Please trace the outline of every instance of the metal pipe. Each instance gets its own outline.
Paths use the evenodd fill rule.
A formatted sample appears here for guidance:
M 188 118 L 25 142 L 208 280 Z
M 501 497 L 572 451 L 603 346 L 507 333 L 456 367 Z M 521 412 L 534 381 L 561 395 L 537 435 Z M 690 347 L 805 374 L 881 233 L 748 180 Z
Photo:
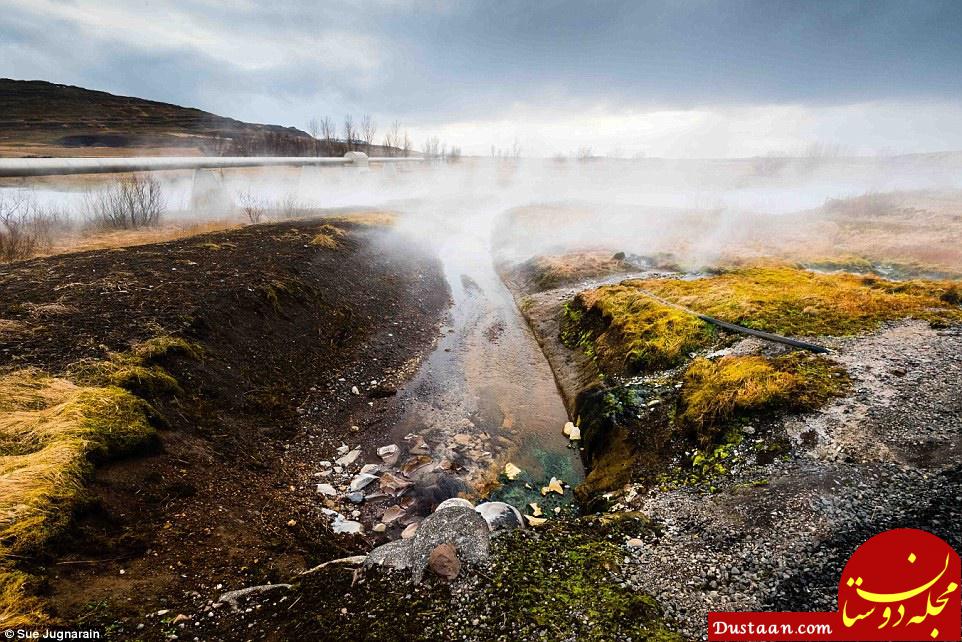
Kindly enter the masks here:
M 280 166 L 363 166 L 369 163 L 396 163 L 421 162 L 421 158 L 399 157 L 369 157 L 361 152 L 349 152 L 343 157 L 136 157 L 86 158 L 0 158 L 0 177 L 22 177 L 60 175 L 118 173 L 144 171 L 213 169 Z

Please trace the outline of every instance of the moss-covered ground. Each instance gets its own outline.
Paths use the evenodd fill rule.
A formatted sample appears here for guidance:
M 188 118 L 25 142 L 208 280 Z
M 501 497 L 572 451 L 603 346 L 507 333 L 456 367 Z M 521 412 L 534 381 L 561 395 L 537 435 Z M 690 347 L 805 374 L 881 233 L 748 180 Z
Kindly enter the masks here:
M 789 266 L 741 267 L 704 278 L 632 280 L 579 293 L 567 308 L 562 337 L 568 345 L 580 345 L 593 353 L 605 371 L 629 374 L 671 367 L 685 361 L 689 353 L 712 344 L 714 337 L 710 326 L 696 317 L 655 301 L 647 292 L 705 315 L 759 330 L 793 336 L 847 336 L 875 329 L 885 322 L 908 318 L 920 319 L 936 323 L 962 322 L 958 301 L 962 298 L 962 284 L 950 281 L 893 281 L 845 273 L 821 274 Z
M 811 411 L 850 389 L 846 371 L 829 358 L 798 351 L 776 356 L 752 354 L 705 358 L 709 349 L 725 344 L 726 338 L 696 316 L 661 302 L 651 295 L 699 313 L 760 330 L 792 336 L 845 336 L 870 331 L 886 322 L 909 318 L 924 320 L 936 325 L 962 322 L 959 282 L 931 280 L 895 281 L 846 273 L 821 274 L 786 265 L 739 267 L 701 278 L 632 280 L 579 293 L 563 310 L 561 341 L 593 357 L 606 380 L 595 402 L 579 401 L 589 474 L 578 493 L 583 502 L 637 480 L 639 468 L 682 466 L 672 478 L 701 480 L 725 469 L 739 436 L 733 428 L 748 417 L 774 417 L 781 413 Z M 645 385 L 620 379 L 625 376 L 670 377 L 670 393 L 653 402 L 644 392 Z M 598 403 L 607 397 L 618 403 Z

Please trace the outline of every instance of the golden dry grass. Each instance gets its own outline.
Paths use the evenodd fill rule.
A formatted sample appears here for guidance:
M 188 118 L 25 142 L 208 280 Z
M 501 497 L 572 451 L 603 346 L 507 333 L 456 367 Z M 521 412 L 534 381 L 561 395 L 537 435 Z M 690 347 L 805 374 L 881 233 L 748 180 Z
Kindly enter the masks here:
M 847 389 L 849 380 L 843 369 L 824 357 L 796 352 L 773 358 L 754 355 L 724 357 L 714 361 L 702 358 L 695 359 L 684 372 L 680 420 L 695 430 L 704 445 L 712 440 L 721 426 L 737 415 L 781 408 L 797 411 L 811 410 L 820 406 L 833 396 L 839 395 Z
M 84 481 L 90 473 L 93 459 L 121 454 L 141 447 L 153 437 L 154 432 L 148 421 L 150 410 L 146 402 L 118 387 L 78 386 L 64 379 L 53 377 L 39 371 L 26 369 L 0 375 L 0 546 L 0 626 L 5 628 L 41 624 L 47 619 L 40 602 L 23 590 L 32 578 L 14 567 L 11 557 L 34 554 L 69 523 L 72 511 L 82 496 Z
M 385 227 L 394 225 L 397 221 L 397 215 L 390 212 L 376 211 L 364 211 L 328 217 L 324 219 L 335 223 L 351 223 L 366 226 L 376 226 Z
M 623 259 L 618 259 L 608 250 L 591 251 L 573 252 L 561 255 L 551 255 L 539 256 L 529 261 L 525 267 L 535 287 L 539 291 L 555 288 L 567 283 L 625 272 L 633 267 Z
M 341 246 L 340 239 L 345 235 L 345 231 L 332 225 L 326 224 L 320 228 L 318 233 L 310 240 L 311 245 L 333 250 L 338 250 Z
M 55 244 L 45 255 L 51 255 L 75 252 L 129 247 L 175 240 L 208 233 L 235 229 L 243 226 L 235 219 L 220 219 L 196 223 L 174 223 L 154 228 L 145 228 L 133 230 L 119 230 L 96 232 L 68 237 L 58 240 Z

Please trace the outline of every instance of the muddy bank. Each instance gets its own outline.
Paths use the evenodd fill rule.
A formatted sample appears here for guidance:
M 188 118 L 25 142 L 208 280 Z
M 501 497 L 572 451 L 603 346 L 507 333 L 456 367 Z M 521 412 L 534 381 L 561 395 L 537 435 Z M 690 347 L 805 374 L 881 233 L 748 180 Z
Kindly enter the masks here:
M 0 271 L 0 365 L 6 373 L 32 366 L 54 375 L 76 379 L 84 364 L 106 362 L 153 338 L 175 336 L 198 348 L 195 354 L 171 351 L 152 356 L 147 368 L 168 373 L 177 385 L 156 388 L 137 377 L 120 382 L 152 405 L 159 440 L 147 455 L 101 463 L 72 525 L 35 556 L 18 563 L 36 579 L 29 589 L 49 600 L 51 617 L 64 623 L 124 626 L 125 621 L 153 610 L 184 608 L 201 591 L 275 581 L 311 564 L 344 554 L 353 544 L 332 537 L 328 519 L 320 512 L 312 479 L 318 450 L 329 451 L 343 440 L 363 441 L 380 423 L 379 406 L 408 375 L 433 338 L 448 296 L 437 262 L 412 242 L 382 228 L 353 224 L 298 221 L 205 235 L 162 244 L 60 256 L 4 266 Z M 364 394 L 351 394 L 354 385 L 361 385 Z

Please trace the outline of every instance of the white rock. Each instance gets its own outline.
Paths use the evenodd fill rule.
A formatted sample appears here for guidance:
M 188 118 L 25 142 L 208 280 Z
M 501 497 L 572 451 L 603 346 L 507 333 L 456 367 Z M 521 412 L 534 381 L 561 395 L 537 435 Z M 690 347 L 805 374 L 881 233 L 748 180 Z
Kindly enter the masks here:
M 372 531 L 377 533 L 381 533 L 385 532 L 387 527 L 386 524 L 382 523 L 377 523 L 372 529 Z
M 337 449 L 337 454 L 339 455 L 343 455 L 347 453 L 350 449 L 347 445 L 342 442 L 341 447 L 340 445 Z
M 336 460 L 336 463 L 342 466 L 348 466 L 352 464 L 357 460 L 361 453 L 360 449 L 354 449 L 349 452 Z
M 366 464 L 359 470 L 363 474 L 377 474 L 380 470 L 380 466 L 376 464 Z
M 323 460 L 319 462 L 321 467 L 328 468 L 332 467 L 332 462 L 328 460 Z
M 572 424 L 574 423 L 569 421 L 564 424 L 563 430 L 563 434 L 566 436 L 570 436 L 571 430 L 576 427 Z
M 363 525 L 359 522 L 351 520 L 335 520 L 332 525 L 333 532 L 339 534 L 362 534 L 364 531 Z
M 317 492 L 324 495 L 329 496 L 337 496 L 337 490 L 330 484 L 326 483 L 322 483 L 317 485 Z
M 351 390 L 352 394 L 357 395 L 361 394 L 360 393 L 359 390 L 357 386 L 352 386 Z
M 349 491 L 353 492 L 361 490 L 369 485 L 378 479 L 377 476 L 369 474 L 358 474 L 352 481 L 349 487 Z
M 572 426 L 571 430 L 569 431 L 568 436 L 570 441 L 576 441 L 581 439 L 580 428 L 576 426 Z
M 377 454 L 381 459 L 386 460 L 397 454 L 399 449 L 396 444 L 389 444 L 391 445 L 384 446 L 377 449 Z

